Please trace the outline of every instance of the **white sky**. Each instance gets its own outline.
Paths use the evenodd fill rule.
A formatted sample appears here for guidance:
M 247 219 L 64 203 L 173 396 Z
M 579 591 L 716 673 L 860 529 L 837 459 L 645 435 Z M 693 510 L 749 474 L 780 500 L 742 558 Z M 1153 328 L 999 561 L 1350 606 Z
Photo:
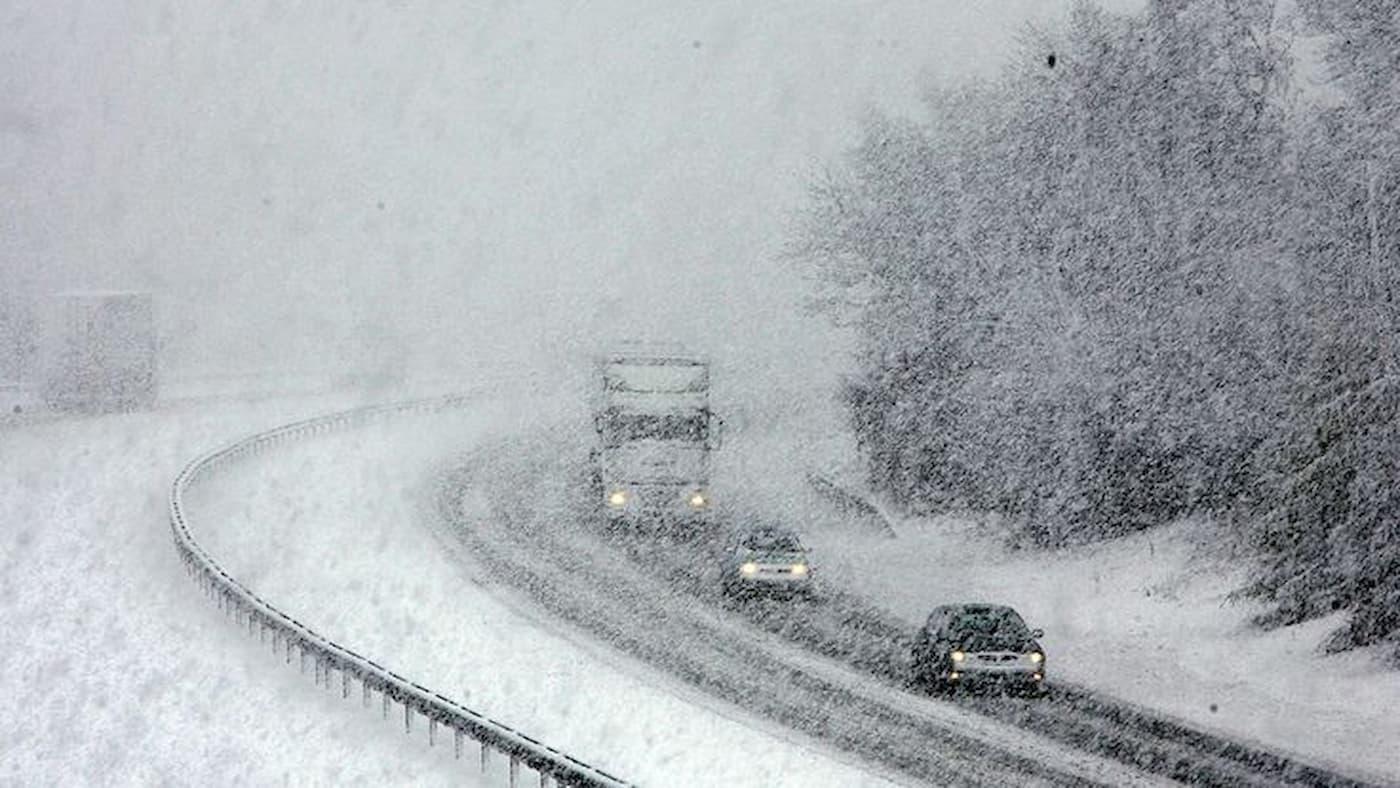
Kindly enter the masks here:
M 638 335 L 689 340 L 747 370 L 754 364 L 804 386 L 811 367 L 841 364 L 842 339 L 818 320 L 796 315 L 802 284 L 775 259 L 810 175 L 855 140 L 860 117 L 873 107 L 914 114 L 926 84 L 995 74 L 1024 22 L 1063 13 L 1069 2 L 673 3 L 594 2 L 564 11 L 556 4 L 434 2 L 397 4 L 190 2 L 116 2 L 8 2 L 0 29 L 0 177 L 9 229 L 0 236 L 0 284 L 39 291 L 67 287 L 153 287 L 164 294 L 171 366 L 269 366 L 410 358 L 423 365 L 518 360 L 553 366 L 613 336 Z

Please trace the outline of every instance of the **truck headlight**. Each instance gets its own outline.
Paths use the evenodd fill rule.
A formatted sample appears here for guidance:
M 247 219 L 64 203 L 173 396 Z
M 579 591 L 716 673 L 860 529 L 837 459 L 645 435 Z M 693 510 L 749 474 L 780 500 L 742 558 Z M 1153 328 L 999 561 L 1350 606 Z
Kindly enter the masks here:
M 697 509 L 702 508 L 706 505 L 707 501 L 703 493 L 695 492 L 688 499 L 690 506 Z
M 1030 662 L 1037 665 L 1043 662 L 1044 658 L 1044 654 L 1040 652 L 1032 652 L 1028 654 Z
M 608 496 L 608 503 L 615 507 L 620 507 L 626 504 L 627 500 L 627 497 L 625 492 L 621 490 L 615 490 Z
M 807 574 L 808 570 L 808 566 L 804 563 L 796 563 L 791 568 L 791 572 L 793 575 L 802 576 Z
M 965 653 L 961 651 L 955 650 L 951 652 L 950 657 L 951 660 L 956 663 L 960 663 L 964 661 L 966 657 Z
M 757 563 L 751 561 L 743 563 L 740 567 L 740 572 L 745 575 L 753 575 L 757 573 L 759 568 Z

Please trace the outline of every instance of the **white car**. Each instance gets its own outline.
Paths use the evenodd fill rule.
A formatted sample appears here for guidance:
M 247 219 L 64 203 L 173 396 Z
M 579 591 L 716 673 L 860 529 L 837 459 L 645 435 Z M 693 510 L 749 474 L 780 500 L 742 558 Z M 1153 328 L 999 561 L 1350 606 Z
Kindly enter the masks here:
M 721 590 L 726 597 L 759 593 L 809 593 L 812 587 L 812 569 L 809 552 L 795 532 L 788 529 L 769 525 L 762 525 L 742 530 L 732 536 L 725 544 L 721 561 Z

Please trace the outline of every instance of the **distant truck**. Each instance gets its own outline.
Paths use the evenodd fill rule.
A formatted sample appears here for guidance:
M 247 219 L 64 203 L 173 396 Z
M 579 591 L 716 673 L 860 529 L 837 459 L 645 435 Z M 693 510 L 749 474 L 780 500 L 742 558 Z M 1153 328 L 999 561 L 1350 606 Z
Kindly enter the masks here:
M 51 409 L 67 411 L 92 411 L 125 410 L 152 407 L 158 395 L 157 339 L 153 293 L 141 291 L 82 291 L 55 294 L 44 311 L 40 336 L 39 395 Z
M 714 503 L 710 487 L 711 453 L 718 448 L 721 424 L 710 406 L 710 364 L 706 357 L 672 351 L 629 349 L 604 354 L 596 360 L 598 389 L 593 414 L 598 443 L 592 454 L 594 493 L 610 524 L 631 523 L 702 528 L 709 522 Z

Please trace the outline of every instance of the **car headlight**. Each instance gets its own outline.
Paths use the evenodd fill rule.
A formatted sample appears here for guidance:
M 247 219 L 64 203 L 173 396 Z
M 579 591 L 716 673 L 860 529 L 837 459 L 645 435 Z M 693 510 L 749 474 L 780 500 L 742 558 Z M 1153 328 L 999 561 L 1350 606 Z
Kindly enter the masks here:
M 745 575 L 753 575 L 757 573 L 759 568 L 757 563 L 751 561 L 741 564 L 740 569 L 741 573 Z
M 1044 654 L 1040 652 L 1032 652 L 1027 655 L 1032 664 L 1041 664 L 1044 660 Z
M 615 490 L 608 496 L 608 503 L 615 507 L 620 507 L 626 504 L 627 500 L 627 497 L 625 492 L 621 490 Z
M 804 563 L 796 563 L 791 568 L 791 573 L 799 576 L 806 575 L 808 571 L 808 566 Z
M 707 501 L 703 493 L 695 492 L 688 499 L 690 506 L 697 509 L 702 508 L 706 505 Z
M 966 656 L 964 652 L 955 650 L 951 652 L 950 657 L 953 662 L 958 663 L 965 661 Z

